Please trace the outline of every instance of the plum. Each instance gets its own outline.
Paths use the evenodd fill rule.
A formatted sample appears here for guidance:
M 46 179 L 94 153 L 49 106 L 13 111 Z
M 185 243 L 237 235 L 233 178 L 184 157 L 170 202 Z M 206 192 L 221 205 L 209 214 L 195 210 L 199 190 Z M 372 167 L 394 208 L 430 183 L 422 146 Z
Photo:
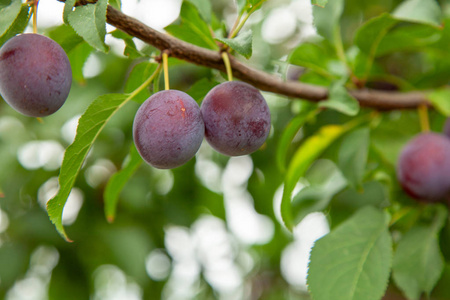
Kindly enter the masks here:
M 241 82 L 231 81 L 222 83 L 210 90 L 202 102 L 201 109 L 205 125 L 205 137 L 207 141 L 216 151 L 229 156 L 238 156 L 252 153 L 261 147 L 267 138 L 270 130 L 270 112 L 267 103 L 259 91 L 251 85 Z
M 136 114 L 133 125 L 133 138 L 138 151 L 143 159 L 149 164 L 160 169 L 171 169 L 182 165 L 191 159 L 197 152 L 204 138 L 204 124 L 199 106 L 190 96 L 183 92 L 175 90 L 165 90 L 154 94 L 150 97 L 141 105 Z
M 444 125 L 443 130 L 444 135 L 450 138 L 450 118 L 447 118 L 447 119 Z
M 450 139 L 441 134 L 430 132 L 419 134 L 407 143 L 400 155 L 397 168 L 397 176 L 398 180 L 405 192 L 414 198 L 426 202 L 432 202 L 442 200 L 450 194 Z
M 61 46 L 51 39 L 42 35 L 30 33 L 18 35 L 12 38 L 5 43 L 0 50 L 0 93 L 6 102 L 17 111 L 25 115 L 35 117 L 43 117 L 55 113 L 65 102 L 69 93 L 72 81 L 72 73 L 69 59 Z

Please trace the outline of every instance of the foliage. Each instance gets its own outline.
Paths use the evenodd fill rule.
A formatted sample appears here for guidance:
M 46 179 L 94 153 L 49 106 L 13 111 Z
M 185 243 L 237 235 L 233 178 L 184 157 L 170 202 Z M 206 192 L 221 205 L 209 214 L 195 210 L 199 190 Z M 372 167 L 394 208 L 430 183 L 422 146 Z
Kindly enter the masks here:
M 427 113 L 432 131 L 441 132 L 446 117 L 450 116 L 450 27 L 450 4 L 444 1 L 430 0 L 359 1 L 355 0 L 311 1 L 244 0 L 232 1 L 182 0 L 179 17 L 165 28 L 165 32 L 192 45 L 215 51 L 228 51 L 236 60 L 284 79 L 328 88 L 328 99 L 318 102 L 262 92 L 270 107 L 272 122 L 271 133 L 262 148 L 248 156 L 230 158 L 216 152 L 204 142 L 195 158 L 182 167 L 169 170 L 158 170 L 143 163 L 133 143 L 132 123 L 139 105 L 162 88 L 161 51 L 151 45 L 142 46 L 130 35 L 117 29 L 106 31 L 107 0 L 100 0 L 80 7 L 73 0 L 66 2 L 60 25 L 40 31 L 60 44 L 69 56 L 74 80 L 67 103 L 55 114 L 40 120 L 19 115 L 3 102 L 0 109 L 0 299 L 20 299 L 19 287 L 32 278 L 39 278 L 47 299 L 113 299 L 108 292 L 135 292 L 137 299 L 182 297 L 196 299 L 250 299 L 379 300 L 385 295 L 402 299 L 448 299 L 450 294 L 450 226 L 447 203 L 418 204 L 399 187 L 396 175 L 397 159 L 402 148 L 428 121 L 416 110 L 380 111 L 361 106 L 351 91 L 361 89 L 377 89 L 389 94 L 416 91 L 423 92 L 431 103 Z M 169 58 L 170 88 L 186 92 L 200 104 L 206 94 L 226 77 L 220 71 Z M 0 0 L 0 45 L 27 28 L 32 11 L 29 5 L 18 0 Z M 317 235 L 312 241 L 300 233 L 315 216 L 323 216 L 322 226 L 331 230 L 328 235 L 316 228 L 308 228 Z M 289 36 L 287 24 L 269 23 L 270 15 L 281 12 L 293 16 L 294 25 Z M 307 281 L 297 266 L 302 259 L 308 259 L 310 248 L 299 251 L 300 244 L 310 245 L 317 240 L 311 252 Z M 274 27 L 282 38 L 274 42 L 266 36 L 268 26 Z M 86 71 L 92 58 L 100 65 L 97 75 L 90 75 Z M 305 13 L 298 19 L 298 7 L 309 12 L 313 25 Z M 123 43 L 123 54 L 116 51 L 116 42 Z M 120 0 L 108 3 L 120 10 Z M 315 27 L 317 34 L 306 34 Z

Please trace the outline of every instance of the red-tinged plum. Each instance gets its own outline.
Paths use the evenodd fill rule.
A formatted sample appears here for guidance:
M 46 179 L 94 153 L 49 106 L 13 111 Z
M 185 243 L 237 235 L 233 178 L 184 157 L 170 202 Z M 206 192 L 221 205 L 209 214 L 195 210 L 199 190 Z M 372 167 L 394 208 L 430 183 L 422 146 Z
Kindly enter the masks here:
M 68 57 L 60 45 L 51 39 L 42 35 L 36 34 L 22 34 L 12 38 L 5 43 L 0 50 L 0 93 L 6 102 L 17 111 L 25 115 L 35 117 L 43 117 L 55 113 L 65 102 L 70 90 L 72 79 L 72 72 Z
M 165 90 L 154 94 L 143 103 L 136 113 L 133 125 L 133 136 L 135 144 L 142 158 L 149 164 L 157 168 L 164 169 L 171 169 L 182 165 L 194 157 L 200 146 L 204 137 L 204 124 L 199 107 L 195 100 L 185 93 L 177 90 Z
M 416 199 L 426 202 L 432 202 L 442 200 L 450 194 L 450 139 L 441 134 L 435 133 L 421 133 L 406 144 L 400 155 L 397 168 L 397 175 L 399 182 L 407 194 Z
M 447 118 L 447 119 L 444 125 L 443 131 L 444 135 L 446 135 L 449 139 L 450 137 L 450 118 Z
M 270 130 L 270 112 L 267 103 L 259 91 L 251 85 L 242 82 L 232 81 L 220 84 L 213 88 L 205 97 L 202 103 L 201 108 L 202 113 L 205 124 L 205 137 L 207 141 L 214 149 L 223 154 L 230 156 L 236 156 L 249 154 L 259 149 L 263 144 L 267 138 Z

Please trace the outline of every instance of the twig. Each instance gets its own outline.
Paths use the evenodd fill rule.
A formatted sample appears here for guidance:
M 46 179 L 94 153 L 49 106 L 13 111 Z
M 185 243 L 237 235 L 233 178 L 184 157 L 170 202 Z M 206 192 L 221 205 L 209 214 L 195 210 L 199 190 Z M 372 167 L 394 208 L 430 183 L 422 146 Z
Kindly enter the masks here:
M 196 46 L 180 40 L 169 35 L 157 31 L 149 27 L 138 20 L 123 13 L 109 5 L 107 6 L 107 22 L 117 28 L 163 51 L 166 50 L 171 50 L 171 56 L 183 60 L 202 66 L 216 69 L 221 71 L 226 72 L 220 52 L 210 50 Z M 294 98 L 299 98 L 316 102 L 326 99 L 328 95 L 328 89 L 325 87 L 302 83 L 295 81 L 284 81 L 278 77 L 250 67 L 242 63 L 232 56 L 230 56 L 230 61 L 233 72 L 233 76 L 262 90 L 279 94 Z M 367 89 L 349 90 L 350 94 L 358 100 L 361 106 L 382 110 L 409 109 L 414 109 L 421 105 L 431 106 L 424 92 L 415 91 L 411 92 L 382 91 Z

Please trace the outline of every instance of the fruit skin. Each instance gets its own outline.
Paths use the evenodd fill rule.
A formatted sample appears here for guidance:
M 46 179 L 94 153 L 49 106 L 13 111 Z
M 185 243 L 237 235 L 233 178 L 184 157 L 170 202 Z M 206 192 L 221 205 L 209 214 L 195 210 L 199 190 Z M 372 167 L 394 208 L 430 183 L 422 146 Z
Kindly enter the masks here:
M 204 138 L 204 124 L 198 104 L 187 94 L 183 92 L 175 90 L 165 90 L 154 94 L 143 103 L 136 113 L 133 125 L 133 136 L 135 144 L 142 158 L 149 164 L 157 168 L 164 169 L 174 168 L 182 165 L 191 159 L 197 152 Z
M 213 88 L 205 97 L 202 103 L 201 108 L 202 113 L 205 124 L 205 136 L 207 141 L 214 149 L 223 154 L 230 156 L 237 156 L 249 154 L 255 151 L 261 147 L 269 135 L 271 121 L 269 108 L 265 100 L 259 91 L 251 85 L 242 82 L 232 81 L 222 83 Z
M 0 50 L 0 93 L 6 102 L 17 111 L 25 115 L 35 117 L 42 117 L 47 116 L 57 111 L 65 102 L 69 93 L 72 81 L 72 73 L 69 59 L 61 46 L 51 39 L 42 35 L 29 33 L 16 36 L 7 41 Z
M 441 134 L 429 132 L 420 134 L 408 142 L 401 152 L 398 163 L 397 170 L 397 178 L 403 188 L 407 194 L 416 199 L 426 202 L 432 202 L 441 200 L 450 195 L 450 139 Z
M 444 125 L 443 130 L 444 135 L 446 135 L 449 139 L 450 137 L 450 118 L 447 118 L 447 119 Z

